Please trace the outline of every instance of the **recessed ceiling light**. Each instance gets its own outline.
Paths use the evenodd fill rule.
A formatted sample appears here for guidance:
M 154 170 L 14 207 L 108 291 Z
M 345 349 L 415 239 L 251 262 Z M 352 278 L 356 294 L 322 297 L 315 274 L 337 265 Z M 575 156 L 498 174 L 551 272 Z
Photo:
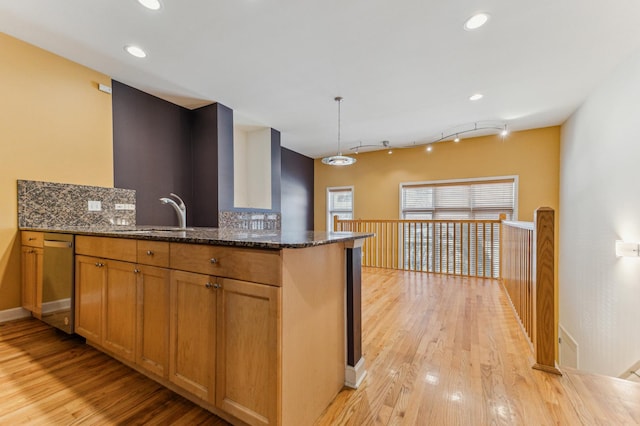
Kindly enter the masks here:
M 131 45 L 129 45 L 124 47 L 125 50 L 130 54 L 138 58 L 145 58 L 147 55 L 145 51 L 139 47 Z
M 429 145 L 426 147 L 426 151 L 429 152 L 433 151 L 432 150 L 432 146 L 430 145 Z
M 487 13 L 477 13 L 466 20 L 464 27 L 465 30 L 470 31 L 477 29 L 481 27 L 487 23 L 489 16 Z
M 469 98 L 470 101 L 475 101 L 479 100 L 483 98 L 483 95 L 479 93 L 478 93 L 471 95 Z
M 158 10 L 161 8 L 161 4 L 159 0 L 138 0 L 139 3 L 145 7 L 152 10 Z
M 460 142 L 460 138 L 457 134 L 453 141 L 456 143 Z

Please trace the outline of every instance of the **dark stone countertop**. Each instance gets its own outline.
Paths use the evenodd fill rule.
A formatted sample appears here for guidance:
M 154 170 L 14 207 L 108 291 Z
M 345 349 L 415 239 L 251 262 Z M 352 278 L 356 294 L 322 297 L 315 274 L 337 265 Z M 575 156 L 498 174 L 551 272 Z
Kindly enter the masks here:
M 39 228 L 25 227 L 19 230 L 45 232 L 67 233 L 82 235 L 127 238 L 131 239 L 165 241 L 186 243 L 272 249 L 295 248 L 302 248 L 334 243 L 352 241 L 372 237 L 373 233 L 333 232 L 307 231 L 295 232 L 268 230 L 249 230 L 196 227 L 185 230 L 181 230 L 175 227 L 157 226 L 138 226 L 134 227 L 126 226 L 94 227 L 88 226 L 52 226 Z

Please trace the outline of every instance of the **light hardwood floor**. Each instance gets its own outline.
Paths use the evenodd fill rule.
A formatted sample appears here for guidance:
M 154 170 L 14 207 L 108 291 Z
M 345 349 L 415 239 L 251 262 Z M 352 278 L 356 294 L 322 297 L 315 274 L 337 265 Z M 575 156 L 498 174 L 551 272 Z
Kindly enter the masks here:
M 70 337 L 35 319 L 0 324 L 0 425 L 57 425 L 90 424 L 94 425 L 121 424 L 131 425 L 142 424 L 226 425 L 227 423 L 187 400 L 98 351 L 86 345 L 77 337 Z
M 528 346 L 498 283 L 492 280 L 449 277 L 429 274 L 365 268 L 363 272 L 363 348 L 368 374 L 360 389 L 342 391 L 318 421 L 318 425 L 477 425 L 494 424 L 551 425 L 640 424 L 640 384 L 570 371 L 561 377 L 530 369 L 532 361 Z M 220 419 L 75 339 L 67 337 L 36 320 L 29 319 L 0 325 L 0 424 L 227 424 Z
M 393 424 L 416 425 L 621 425 L 640 424 L 640 385 L 622 380 L 568 371 L 562 377 L 532 369 L 532 354 L 498 281 L 368 268 L 363 275 L 363 345 L 368 374 L 363 385 L 357 391 L 343 390 L 318 421 L 318 425 L 382 425 Z

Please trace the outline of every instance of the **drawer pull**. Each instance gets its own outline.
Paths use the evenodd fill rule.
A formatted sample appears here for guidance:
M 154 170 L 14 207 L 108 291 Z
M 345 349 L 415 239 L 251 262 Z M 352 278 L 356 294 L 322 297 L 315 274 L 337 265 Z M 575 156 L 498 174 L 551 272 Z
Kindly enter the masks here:
M 28 241 L 33 241 L 37 239 L 34 237 L 30 237 L 29 236 Z
M 211 264 L 215 264 L 219 262 L 218 261 L 216 258 L 211 258 L 210 261 Z
M 150 250 L 149 250 L 145 253 L 149 256 L 153 256 L 154 254 L 154 252 Z
M 215 284 L 210 283 L 212 282 L 207 282 L 205 285 L 205 287 L 209 289 L 216 286 L 213 285 Z

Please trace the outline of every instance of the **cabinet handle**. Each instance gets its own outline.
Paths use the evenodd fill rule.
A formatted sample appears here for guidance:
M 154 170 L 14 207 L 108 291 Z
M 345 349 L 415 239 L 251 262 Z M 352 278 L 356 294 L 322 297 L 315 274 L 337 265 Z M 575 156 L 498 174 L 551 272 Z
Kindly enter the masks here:
M 222 288 L 222 285 L 216 282 L 214 285 L 215 290 L 216 289 L 218 289 Z
M 210 283 L 212 282 L 207 282 L 205 285 L 206 288 L 211 289 L 209 288 L 215 287 L 214 284 Z
M 141 272 L 139 269 L 135 268 L 133 272 L 136 273 L 136 274 Z
M 103 267 L 104 265 L 104 264 L 100 262 L 96 262 L 95 265 L 97 267 Z
M 211 258 L 210 261 L 211 264 L 215 264 L 219 261 L 215 258 Z
M 149 256 L 153 256 L 154 254 L 154 252 L 150 250 L 149 250 L 145 253 Z
M 37 239 L 34 237 L 30 237 L 29 236 L 28 241 L 33 241 Z

